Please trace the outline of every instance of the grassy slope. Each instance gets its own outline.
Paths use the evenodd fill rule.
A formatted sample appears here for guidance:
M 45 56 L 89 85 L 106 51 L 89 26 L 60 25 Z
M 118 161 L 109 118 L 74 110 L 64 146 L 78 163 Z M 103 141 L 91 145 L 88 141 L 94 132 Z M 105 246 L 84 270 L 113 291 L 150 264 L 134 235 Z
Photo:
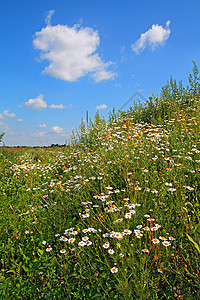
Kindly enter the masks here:
M 72 135 L 71 148 L 46 150 L 40 149 L 12 153 L 2 149 L 0 157 L 0 194 L 1 242 L 0 246 L 1 266 L 1 297 L 7 299 L 102 299 L 199 299 L 199 256 L 200 252 L 199 205 L 199 126 L 199 89 L 196 64 L 193 70 L 193 76 L 189 77 L 189 87 L 185 89 L 172 80 L 163 89 L 160 97 L 153 96 L 145 107 L 136 107 L 130 111 L 111 114 L 108 124 L 97 114 L 94 123 L 87 128 L 82 124 L 78 133 Z M 86 236 L 91 243 L 82 247 L 79 243 Z M 118 272 L 112 273 L 115 267 Z M 65 242 L 62 237 L 69 239 Z

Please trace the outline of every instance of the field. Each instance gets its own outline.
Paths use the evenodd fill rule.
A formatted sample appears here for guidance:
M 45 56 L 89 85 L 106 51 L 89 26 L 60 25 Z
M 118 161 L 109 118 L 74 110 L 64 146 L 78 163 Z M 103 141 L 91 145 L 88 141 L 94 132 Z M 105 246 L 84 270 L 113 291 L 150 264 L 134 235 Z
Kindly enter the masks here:
M 200 105 L 199 98 L 200 92 L 196 67 L 189 79 L 190 87 L 184 88 L 172 80 L 162 90 L 161 96 L 153 96 L 145 106 L 138 105 L 126 112 L 111 113 L 108 123 L 96 113 L 95 120 L 88 125 L 81 123 L 80 128 L 72 135 L 70 144 L 64 148 L 38 149 L 19 149 L 13 151 L 0 147 L 0 210 L 1 234 L 0 251 L 1 267 L 0 280 L 1 284 L 0 295 L 2 299 L 200 299 L 200 193 L 199 184 L 200 162 L 199 151 L 200 137 Z

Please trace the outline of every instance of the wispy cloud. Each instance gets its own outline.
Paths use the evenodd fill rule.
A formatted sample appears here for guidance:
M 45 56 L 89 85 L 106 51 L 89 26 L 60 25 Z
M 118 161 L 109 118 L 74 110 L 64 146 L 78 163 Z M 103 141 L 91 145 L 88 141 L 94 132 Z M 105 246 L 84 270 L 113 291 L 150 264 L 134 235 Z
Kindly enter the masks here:
M 24 122 L 24 119 L 17 119 L 17 122 L 22 123 Z
M 47 13 L 45 20 L 46 25 L 51 25 L 51 19 L 55 11 L 56 10 L 49 10 Z
M 48 108 L 55 109 L 67 109 L 72 108 L 72 105 L 70 104 L 65 106 L 62 104 L 57 104 L 59 105 L 53 104 L 47 107 L 50 107 Z
M 40 128 L 46 128 L 47 127 L 46 124 L 41 124 L 37 126 Z
M 169 27 L 170 23 L 169 19 L 166 23 L 165 29 L 163 26 L 157 24 L 153 24 L 151 29 L 150 29 L 144 33 L 142 33 L 140 37 L 131 47 L 133 51 L 137 54 L 145 50 L 144 49 L 149 46 L 153 51 L 158 45 L 163 45 L 165 41 L 169 38 L 171 31 Z
M 4 132 L 8 132 L 10 129 L 8 125 L 9 124 L 3 123 L 0 119 L 0 130 Z M 2 133 L 2 132 L 1 131 L 1 133 Z
M 89 27 L 82 28 L 79 23 L 71 27 L 64 25 L 59 24 L 55 26 L 50 25 L 51 18 L 54 12 L 55 11 L 50 11 L 47 16 L 46 20 L 47 26 L 40 31 L 36 32 L 33 41 L 34 48 L 41 50 L 40 57 L 41 60 L 47 60 L 50 64 L 44 69 L 43 73 L 66 81 L 72 82 L 76 81 L 80 78 L 89 74 L 94 78 L 95 82 L 112 79 L 117 75 L 113 72 L 108 70 L 108 67 L 114 63 L 110 62 L 104 62 L 96 51 L 100 43 L 99 32 Z
M 0 120 L 5 120 L 3 119 L 12 118 L 16 116 L 16 114 L 14 113 L 9 113 L 9 110 L 5 110 L 1 113 L 0 114 Z
M 103 105 L 96 106 L 96 109 L 101 110 L 103 110 L 107 108 L 107 105 L 105 104 L 101 104 Z
M 34 110 L 37 110 L 38 111 L 43 109 L 47 107 L 47 105 L 46 101 L 43 100 L 43 95 L 41 94 L 39 94 L 39 96 L 35 98 L 31 99 L 30 99 L 26 102 L 25 102 L 24 106 Z

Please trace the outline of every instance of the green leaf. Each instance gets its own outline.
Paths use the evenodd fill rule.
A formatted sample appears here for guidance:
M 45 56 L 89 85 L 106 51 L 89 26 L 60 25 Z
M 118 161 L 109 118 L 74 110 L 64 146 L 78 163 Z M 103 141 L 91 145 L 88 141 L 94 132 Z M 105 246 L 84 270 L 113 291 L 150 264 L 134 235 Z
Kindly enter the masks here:
M 186 233 L 186 234 L 188 238 L 194 245 L 198 252 L 200 253 L 200 248 L 198 244 Z
M 38 255 L 41 256 L 44 254 L 44 250 L 38 249 Z
M 10 270 L 5 273 L 15 273 L 13 274 L 17 273 L 13 270 Z

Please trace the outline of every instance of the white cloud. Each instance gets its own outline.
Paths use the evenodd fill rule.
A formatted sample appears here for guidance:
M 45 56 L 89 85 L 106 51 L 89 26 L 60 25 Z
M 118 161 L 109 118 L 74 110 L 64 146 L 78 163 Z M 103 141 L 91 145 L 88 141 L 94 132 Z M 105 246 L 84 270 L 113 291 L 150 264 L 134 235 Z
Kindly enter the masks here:
M 47 25 L 51 25 L 51 19 L 55 11 L 56 10 L 49 10 L 47 13 L 45 20 L 45 22 Z
M 16 116 L 16 114 L 14 113 L 9 113 L 9 110 L 5 110 L 1 113 L 0 114 L 0 120 L 7 119 L 8 118 L 12 118 Z
M 99 70 L 101 69 L 97 70 L 92 76 L 94 78 L 95 82 L 99 82 L 105 80 L 114 79 L 116 76 L 116 74 L 109 71 L 107 71 L 104 69 Z M 110 63 L 106 64 L 109 65 L 109 64 Z
M 60 25 L 52 26 L 49 24 L 40 31 L 36 32 L 33 41 L 34 48 L 41 50 L 40 57 L 41 60 L 47 60 L 50 64 L 44 69 L 43 73 L 66 81 L 73 82 L 90 73 L 96 82 L 104 80 L 112 79 L 117 75 L 111 71 L 106 70 L 113 62 L 104 62 L 96 51 L 100 43 L 100 40 L 98 32 L 88 27 L 80 27 L 80 24 L 72 27 L 65 25 Z
M 47 105 L 46 101 L 43 100 L 43 95 L 41 94 L 39 94 L 39 96 L 35 98 L 31 99 L 28 100 L 25 104 L 25 106 L 31 109 L 36 110 L 42 110 L 42 109 L 47 107 Z
M 17 119 L 17 122 L 21 123 L 24 122 L 24 119 Z
M 46 128 L 47 127 L 46 124 L 41 124 L 37 126 L 40 128 Z
M 59 127 L 60 126 L 53 126 L 52 128 L 53 132 L 58 133 L 58 134 L 62 132 L 63 132 L 64 129 Z
M 9 126 L 5 123 L 3 123 L 0 119 L 0 133 L 1 135 L 2 131 L 4 132 L 8 132 L 10 130 Z
M 54 109 L 63 109 L 68 108 L 66 107 L 62 104 L 57 105 L 53 104 L 49 106 L 49 108 Z
M 166 23 L 166 27 L 164 29 L 161 25 L 155 24 L 157 25 L 153 24 L 151 29 L 150 29 L 144 33 L 142 33 L 140 37 L 131 47 L 133 51 L 137 54 L 141 53 L 148 45 L 153 51 L 158 45 L 162 45 L 169 37 L 171 32 L 169 28 L 170 23 L 169 19 Z
M 105 104 L 103 104 L 95 107 L 97 108 L 95 109 L 102 110 L 107 108 L 107 105 Z

